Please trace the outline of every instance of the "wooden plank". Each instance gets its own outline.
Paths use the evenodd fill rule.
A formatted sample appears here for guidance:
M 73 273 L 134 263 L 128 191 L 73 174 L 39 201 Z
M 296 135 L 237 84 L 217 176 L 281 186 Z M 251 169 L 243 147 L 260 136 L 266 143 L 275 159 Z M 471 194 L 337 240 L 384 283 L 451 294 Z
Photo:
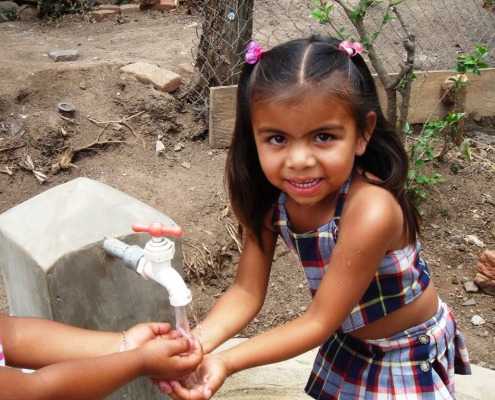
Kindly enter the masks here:
M 235 123 L 237 85 L 230 86 L 214 87 L 210 89 L 209 133 L 209 143 L 211 148 L 218 148 L 229 147 Z
M 441 102 L 442 90 L 442 83 L 449 77 L 455 75 L 452 71 L 432 71 L 430 72 L 420 72 L 416 73 L 418 80 L 412 84 L 410 106 L 408 121 L 411 124 L 423 123 L 444 117 L 448 110 Z M 229 146 L 234 127 L 236 110 L 236 97 L 237 85 L 210 88 L 209 140 L 211 148 L 221 148 Z M 466 107 L 466 113 L 475 113 L 480 117 L 495 116 L 495 68 L 483 69 L 480 76 L 468 74 L 468 78 L 471 83 L 467 90 Z M 383 109 L 386 110 L 386 100 L 383 88 L 376 75 L 375 78 Z

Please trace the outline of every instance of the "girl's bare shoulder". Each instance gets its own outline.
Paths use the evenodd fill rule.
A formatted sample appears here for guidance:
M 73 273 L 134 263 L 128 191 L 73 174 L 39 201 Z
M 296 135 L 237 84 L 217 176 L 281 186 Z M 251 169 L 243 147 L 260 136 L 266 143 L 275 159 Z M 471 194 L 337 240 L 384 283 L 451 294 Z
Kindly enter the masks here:
M 366 229 L 369 233 L 374 232 L 378 235 L 385 235 L 390 236 L 390 247 L 396 247 L 396 243 L 402 243 L 403 239 L 403 225 L 404 217 L 399 202 L 391 192 L 384 188 L 366 181 L 357 176 L 351 183 L 341 219 L 341 226 L 343 228 L 348 223 L 356 229 Z

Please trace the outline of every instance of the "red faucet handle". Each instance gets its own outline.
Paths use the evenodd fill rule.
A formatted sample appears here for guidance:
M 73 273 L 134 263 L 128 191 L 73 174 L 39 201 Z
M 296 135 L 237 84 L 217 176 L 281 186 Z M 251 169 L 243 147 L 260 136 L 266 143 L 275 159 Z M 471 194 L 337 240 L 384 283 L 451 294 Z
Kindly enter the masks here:
M 141 223 L 135 223 L 131 226 L 134 232 L 147 232 L 153 237 L 159 237 L 163 235 L 169 235 L 178 237 L 182 235 L 182 228 L 179 226 L 166 226 L 160 222 L 154 222 L 148 225 Z

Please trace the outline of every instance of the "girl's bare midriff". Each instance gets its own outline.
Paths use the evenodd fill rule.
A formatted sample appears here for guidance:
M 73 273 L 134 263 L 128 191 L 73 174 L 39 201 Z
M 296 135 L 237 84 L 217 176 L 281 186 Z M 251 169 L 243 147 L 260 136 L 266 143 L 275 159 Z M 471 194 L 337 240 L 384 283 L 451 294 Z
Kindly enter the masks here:
M 386 338 L 407 329 L 425 322 L 435 315 L 438 309 L 438 295 L 436 289 L 431 282 L 426 290 L 416 299 L 411 303 L 388 315 L 364 327 L 352 332 L 351 335 L 361 340 Z

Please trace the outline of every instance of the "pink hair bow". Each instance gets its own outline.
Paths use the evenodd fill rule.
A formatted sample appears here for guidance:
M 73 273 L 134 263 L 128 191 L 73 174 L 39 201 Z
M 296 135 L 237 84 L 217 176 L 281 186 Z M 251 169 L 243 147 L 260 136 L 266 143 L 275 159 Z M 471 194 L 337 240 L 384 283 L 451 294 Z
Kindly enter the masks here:
M 264 51 L 260 45 L 256 42 L 252 41 L 248 43 L 246 50 L 245 57 L 245 61 L 250 64 L 254 64 L 260 60 L 261 56 Z
M 352 43 L 346 40 L 343 40 L 339 45 L 339 50 L 346 51 L 349 55 L 351 57 L 356 56 L 354 55 L 362 53 L 363 49 L 363 45 L 359 42 L 354 42 Z

